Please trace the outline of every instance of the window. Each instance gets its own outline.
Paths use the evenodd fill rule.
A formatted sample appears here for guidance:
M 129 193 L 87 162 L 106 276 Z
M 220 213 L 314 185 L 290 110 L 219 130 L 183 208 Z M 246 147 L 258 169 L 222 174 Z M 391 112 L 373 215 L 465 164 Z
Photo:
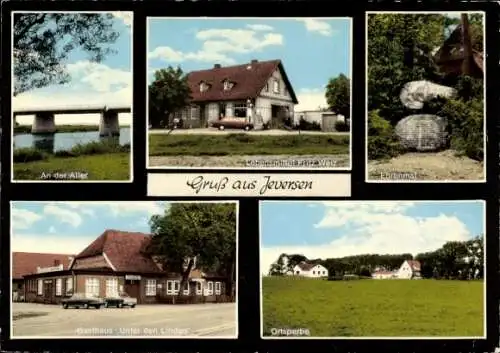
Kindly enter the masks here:
M 106 297 L 117 297 L 118 295 L 118 279 L 116 278 L 111 278 L 106 280 Z
M 235 104 L 234 107 L 234 116 L 237 117 L 243 118 L 247 117 L 247 107 L 246 103 L 244 104 Z
M 148 279 L 146 282 L 146 289 L 145 287 L 146 292 L 146 296 L 156 296 L 156 280 L 152 279 Z
M 264 88 L 264 92 L 269 92 L 269 83 L 266 83 L 265 87 Z
M 167 283 L 167 295 L 173 295 L 178 294 L 180 283 L 178 280 L 168 280 Z
M 226 91 L 231 89 L 232 87 L 232 86 L 231 82 L 226 80 L 225 82 L 224 80 L 224 90 L 226 90 Z
M 189 284 L 189 282 L 185 282 L 184 284 L 183 293 L 185 295 L 189 295 L 190 291 Z
M 37 283 L 37 294 L 39 295 L 43 295 L 43 282 L 42 280 L 38 280 Z
M 221 282 L 215 282 L 215 293 L 216 295 L 220 295 L 221 293 Z
M 66 279 L 66 294 L 68 294 L 73 292 L 73 277 L 72 279 L 71 277 Z
M 275 94 L 279 94 L 280 90 L 280 87 L 279 82 L 276 78 L 273 82 L 273 91 Z
M 325 275 L 326 273 L 326 271 L 323 271 L 322 274 Z
M 99 278 L 87 278 L 85 282 L 85 294 L 88 296 L 99 296 L 100 288 Z
M 213 293 L 213 282 L 209 281 L 206 286 L 205 295 L 212 295 Z
M 314 270 L 313 272 L 313 275 L 316 274 Z
M 199 281 L 197 281 L 196 284 L 196 293 L 197 295 L 201 295 L 202 293 L 202 283 Z
M 284 96 L 288 96 L 288 91 L 286 87 L 284 87 Z
M 203 82 L 201 83 L 200 84 L 200 92 L 204 92 L 208 90 L 208 85 Z
M 55 295 L 57 296 L 61 296 L 62 294 L 62 278 L 57 278 L 56 281 L 56 291 Z

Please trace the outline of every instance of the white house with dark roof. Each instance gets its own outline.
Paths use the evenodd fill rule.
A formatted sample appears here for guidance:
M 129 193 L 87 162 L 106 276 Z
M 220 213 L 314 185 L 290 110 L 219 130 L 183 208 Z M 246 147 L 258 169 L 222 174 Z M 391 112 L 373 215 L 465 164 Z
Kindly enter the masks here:
M 405 260 L 397 272 L 397 277 L 400 279 L 420 279 L 421 277 L 421 265 L 419 261 L 413 260 Z
M 328 277 L 328 270 L 323 266 L 319 264 L 310 264 L 305 262 L 301 262 L 294 267 L 293 271 L 293 275 L 306 277 L 317 278 Z

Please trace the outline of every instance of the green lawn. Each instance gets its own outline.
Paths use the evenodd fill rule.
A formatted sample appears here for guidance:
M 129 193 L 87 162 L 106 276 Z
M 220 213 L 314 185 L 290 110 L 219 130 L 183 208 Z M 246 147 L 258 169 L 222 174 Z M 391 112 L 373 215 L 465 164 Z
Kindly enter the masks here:
M 14 180 L 40 180 L 43 173 L 64 173 L 79 172 L 88 173 L 88 180 L 129 180 L 130 176 L 130 153 L 109 153 L 105 154 L 85 155 L 75 157 L 51 157 L 44 160 L 22 163 L 14 163 Z
M 264 277 L 262 282 L 264 336 L 271 336 L 271 328 L 300 328 L 309 329 L 311 336 L 322 337 L 419 337 L 438 336 L 444 337 L 473 336 L 484 336 L 483 281 L 423 280 L 377 280 L 331 281 L 311 279 L 283 278 Z
M 329 135 L 282 135 L 276 136 L 235 133 L 236 134 L 213 135 L 192 135 L 188 134 L 182 135 L 149 135 L 149 156 L 177 156 L 181 155 L 198 156 L 252 155 L 306 155 L 325 154 L 332 155 L 349 153 L 349 136 Z

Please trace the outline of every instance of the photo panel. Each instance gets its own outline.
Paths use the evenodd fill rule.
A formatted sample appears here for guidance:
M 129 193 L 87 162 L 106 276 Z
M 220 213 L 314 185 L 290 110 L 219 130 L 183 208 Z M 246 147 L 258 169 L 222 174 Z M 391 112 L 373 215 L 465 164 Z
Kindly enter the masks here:
M 133 12 L 59 12 L 24 12 L 14 11 L 11 16 L 12 26 L 12 64 L 11 68 L 12 94 L 12 162 L 11 182 L 133 182 L 132 147 L 133 126 L 132 118 L 133 66 L 132 29 Z
M 397 182 L 486 182 L 486 67 L 485 62 L 486 34 L 486 18 L 484 11 L 440 12 L 366 12 L 366 148 L 367 154 L 366 182 Z
M 11 339 L 126 338 L 212 339 L 216 338 L 237 339 L 238 333 L 237 294 L 238 262 L 238 203 L 234 201 L 209 202 L 205 201 L 131 201 L 127 202 L 67 201 L 12 201 L 11 206 Z
M 486 335 L 486 204 L 483 200 L 456 201 L 260 201 L 260 212 L 261 333 L 263 339 L 425 339 L 484 339 Z
M 147 22 L 147 121 L 147 164 L 149 169 L 243 169 L 280 170 L 285 169 L 308 170 L 351 170 L 351 137 L 352 17 L 329 18 L 187 17 L 148 17 Z M 303 73 L 307 62 L 307 75 Z

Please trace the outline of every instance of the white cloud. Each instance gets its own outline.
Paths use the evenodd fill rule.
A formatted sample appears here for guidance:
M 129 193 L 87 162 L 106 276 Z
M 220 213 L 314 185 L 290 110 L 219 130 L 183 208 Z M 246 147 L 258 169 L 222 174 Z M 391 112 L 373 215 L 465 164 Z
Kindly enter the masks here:
M 308 19 L 300 19 L 298 20 L 304 22 L 306 29 L 310 32 L 317 33 L 324 36 L 332 36 L 334 32 L 329 23 L 325 21 L 311 18 L 306 18 Z
M 415 204 L 408 202 L 397 202 L 393 201 L 379 202 L 350 202 L 331 202 L 323 203 L 326 208 L 323 219 L 314 226 L 318 228 L 331 229 L 346 229 L 345 233 L 340 237 L 328 243 L 316 245 L 303 245 L 279 247 L 262 247 L 261 252 L 261 273 L 267 273 L 269 267 L 278 257 L 282 253 L 295 253 L 302 254 L 309 258 L 328 258 L 370 253 L 384 254 L 389 253 L 410 253 L 414 255 L 418 253 L 436 250 L 448 241 L 464 241 L 473 236 L 463 222 L 455 216 L 441 214 L 431 217 L 413 217 L 404 213 Z
M 88 202 L 83 202 L 72 201 L 68 202 L 53 202 L 48 205 L 63 209 L 73 210 L 67 212 L 75 212 L 80 215 L 86 215 L 90 217 L 98 217 L 101 213 L 106 214 L 110 214 L 115 217 L 124 216 L 129 216 L 132 214 L 145 214 L 149 216 L 156 214 L 163 214 L 168 205 L 166 202 L 146 201 L 116 202 L 100 202 L 96 201 Z
M 325 96 L 325 92 L 324 89 L 302 89 L 296 92 L 297 98 L 299 103 L 295 106 L 294 110 L 297 112 L 314 110 L 318 110 L 318 108 L 324 108 L 328 107 Z
M 13 109 L 30 109 L 42 107 L 84 106 L 90 103 L 94 105 L 116 105 L 131 106 L 133 97 L 132 76 L 131 71 L 111 68 L 103 64 L 86 61 L 81 61 L 67 65 L 67 69 L 72 78 L 70 83 L 55 92 L 49 92 L 45 90 L 35 90 L 23 93 L 13 98 Z M 95 125 L 99 123 L 100 115 L 90 114 L 80 115 L 70 115 L 56 116 L 56 124 L 84 124 Z M 15 119 L 20 125 L 31 124 L 33 120 L 33 116 L 19 116 Z M 130 125 L 132 121 L 130 113 L 120 115 L 120 123 Z
M 119 11 L 117 12 L 112 12 L 113 16 L 114 16 L 117 18 L 122 20 L 125 25 L 130 26 L 132 25 L 133 21 L 133 13 L 131 12 L 125 12 Z
M 53 234 L 56 233 L 56 230 L 54 226 L 51 226 L 49 229 L 49 233 Z
M 163 46 L 157 47 L 148 54 L 148 59 L 159 59 L 168 62 L 176 63 L 190 60 L 195 61 L 228 64 L 233 64 L 236 62 L 229 54 L 237 54 L 257 52 L 269 46 L 282 46 L 284 41 L 282 35 L 278 33 L 262 33 L 262 27 L 260 30 L 242 29 L 210 29 L 198 31 L 195 35 L 196 39 L 202 41 L 201 47 L 198 51 L 188 52 L 183 52 L 172 48 L 168 46 Z M 254 25 L 257 26 L 265 26 L 263 25 Z
M 33 224 L 42 219 L 42 216 L 34 212 L 16 207 L 12 207 L 11 216 L 11 225 L 13 229 L 26 229 L 30 228 Z
M 82 222 L 82 218 L 78 212 L 72 211 L 66 208 L 65 209 L 63 204 L 51 204 L 44 205 L 43 213 L 48 216 L 52 216 L 58 219 L 59 223 L 66 223 L 76 228 L 80 226 Z
M 107 205 L 114 216 L 126 215 L 136 213 L 145 213 L 149 215 L 163 214 L 165 210 L 165 206 L 160 203 L 148 201 L 134 201 L 136 202 L 131 202 L 111 203 Z
M 262 24 L 247 24 L 246 27 L 252 30 L 257 31 L 271 31 L 275 29 L 271 26 Z
M 79 236 L 63 237 L 51 234 L 30 234 L 14 233 L 12 235 L 11 248 L 13 252 L 27 252 L 48 253 L 58 253 L 71 254 L 75 255 L 79 253 L 89 245 L 95 238 L 95 234 L 87 236 Z

